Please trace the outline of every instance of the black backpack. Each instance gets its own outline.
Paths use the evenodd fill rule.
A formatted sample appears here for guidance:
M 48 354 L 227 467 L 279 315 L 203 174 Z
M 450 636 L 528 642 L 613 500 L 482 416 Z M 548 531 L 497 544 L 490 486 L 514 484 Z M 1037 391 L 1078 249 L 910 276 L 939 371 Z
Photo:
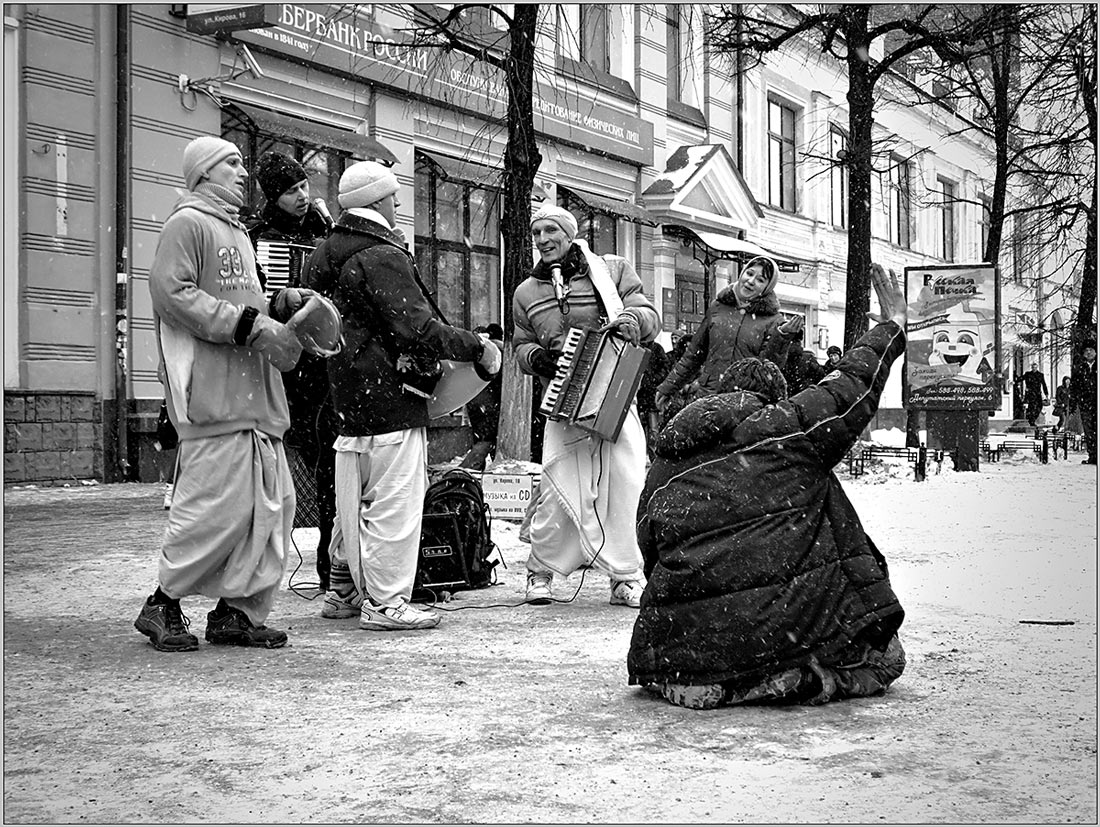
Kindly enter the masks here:
M 496 549 L 491 537 L 491 517 L 480 482 L 467 471 L 455 468 L 449 471 L 428 487 L 425 496 L 418 568 L 413 591 L 414 599 L 438 599 L 440 592 L 485 588 L 494 584 L 493 570 L 500 560 L 488 560 Z

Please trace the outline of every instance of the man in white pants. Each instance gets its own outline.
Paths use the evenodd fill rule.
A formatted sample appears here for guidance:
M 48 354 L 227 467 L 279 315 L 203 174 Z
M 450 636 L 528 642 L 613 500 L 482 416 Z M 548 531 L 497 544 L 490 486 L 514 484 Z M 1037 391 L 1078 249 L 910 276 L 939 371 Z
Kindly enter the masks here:
M 342 315 L 346 347 L 327 364 L 340 436 L 335 440 L 337 527 L 330 550 L 333 561 L 329 593 L 321 613 L 326 619 L 360 616 L 359 628 L 367 630 L 401 630 L 430 628 L 439 624 L 439 615 L 409 605 L 417 567 L 427 469 L 428 384 L 416 381 L 441 359 L 477 363 L 484 379 L 500 370 L 500 351 L 488 339 L 445 323 L 421 286 L 412 258 L 395 229 L 400 184 L 391 170 L 377 162 L 365 161 L 351 165 L 340 179 L 338 201 L 344 211 L 329 237 L 312 254 L 303 279 L 308 286 L 331 298 Z M 342 582 L 341 574 L 349 568 L 351 583 Z

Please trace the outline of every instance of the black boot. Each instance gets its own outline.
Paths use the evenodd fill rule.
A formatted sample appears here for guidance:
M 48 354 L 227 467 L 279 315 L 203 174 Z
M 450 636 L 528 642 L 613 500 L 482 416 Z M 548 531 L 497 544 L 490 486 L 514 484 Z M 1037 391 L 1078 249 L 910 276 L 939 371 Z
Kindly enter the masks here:
M 189 619 L 183 615 L 179 600 L 170 598 L 162 593 L 158 585 L 156 592 L 148 598 L 134 624 L 137 630 L 149 637 L 151 643 L 157 650 L 170 652 L 193 651 L 198 648 L 198 638 L 188 631 Z
M 285 632 L 269 628 L 263 625 L 255 626 L 244 612 L 229 606 L 224 599 L 220 599 L 214 610 L 208 613 L 208 622 L 205 634 L 206 641 L 216 645 L 232 645 L 250 647 L 279 648 L 287 644 L 287 636 Z

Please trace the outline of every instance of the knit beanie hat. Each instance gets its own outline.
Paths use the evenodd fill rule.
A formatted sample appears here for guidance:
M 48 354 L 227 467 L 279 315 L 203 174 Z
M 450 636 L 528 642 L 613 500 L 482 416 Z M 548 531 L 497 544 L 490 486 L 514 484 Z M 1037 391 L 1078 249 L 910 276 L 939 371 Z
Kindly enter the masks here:
M 285 192 L 307 178 L 306 170 L 294 158 L 279 152 L 271 151 L 266 153 L 259 159 L 256 170 L 256 176 L 262 192 L 268 201 L 276 201 Z
M 550 220 L 559 225 L 571 241 L 575 238 L 578 231 L 578 225 L 574 216 L 567 210 L 551 204 L 546 204 L 538 209 L 533 215 L 531 221 L 532 226 L 538 220 Z
M 826 354 L 829 355 L 836 354 L 837 356 L 841 356 L 843 352 L 840 347 L 834 345 L 827 348 Z
M 341 176 L 339 183 L 338 203 L 342 208 L 367 207 L 387 196 L 395 194 L 401 189 L 395 174 L 387 167 L 375 161 L 362 161 L 349 166 Z
M 774 291 L 779 279 L 779 271 L 777 263 L 769 257 L 763 256 L 756 256 L 747 261 L 741 271 L 742 273 L 754 264 L 762 264 L 764 268 L 764 275 L 768 277 L 768 283 L 760 295 L 764 295 Z
M 727 393 L 737 390 L 747 391 L 756 393 L 772 404 L 786 398 L 788 394 L 786 381 L 779 367 L 770 361 L 751 357 L 736 361 L 723 372 L 719 380 L 718 387 L 719 393 Z
M 211 136 L 201 136 L 191 141 L 185 148 L 183 154 L 183 176 L 188 190 L 194 190 L 208 171 L 218 163 L 234 154 L 241 155 L 240 151 L 236 145 L 219 137 Z

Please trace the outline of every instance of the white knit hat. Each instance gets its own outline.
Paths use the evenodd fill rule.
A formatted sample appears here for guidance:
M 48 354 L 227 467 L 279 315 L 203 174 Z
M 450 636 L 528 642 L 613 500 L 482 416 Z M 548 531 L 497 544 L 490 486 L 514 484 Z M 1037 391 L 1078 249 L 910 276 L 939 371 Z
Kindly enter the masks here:
M 183 158 L 183 175 L 188 190 L 194 190 L 208 171 L 222 160 L 234 154 L 241 155 L 238 147 L 232 143 L 221 138 L 213 136 L 201 136 L 191 141 L 184 149 Z
M 533 215 L 531 221 L 532 226 L 538 220 L 550 220 L 556 223 L 564 230 L 570 241 L 574 239 L 578 231 L 578 224 L 575 217 L 569 211 L 551 204 L 546 204 L 539 208 Z
M 400 189 L 400 185 L 395 175 L 388 167 L 373 161 L 362 161 L 349 166 L 341 176 L 339 183 L 338 203 L 343 208 L 368 207 L 386 196 L 396 194 Z

